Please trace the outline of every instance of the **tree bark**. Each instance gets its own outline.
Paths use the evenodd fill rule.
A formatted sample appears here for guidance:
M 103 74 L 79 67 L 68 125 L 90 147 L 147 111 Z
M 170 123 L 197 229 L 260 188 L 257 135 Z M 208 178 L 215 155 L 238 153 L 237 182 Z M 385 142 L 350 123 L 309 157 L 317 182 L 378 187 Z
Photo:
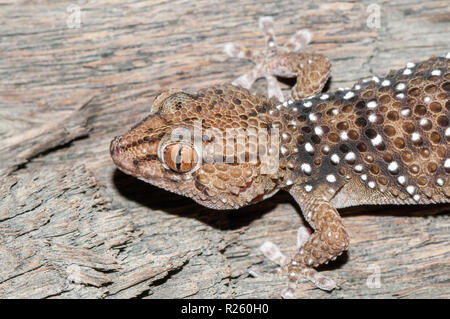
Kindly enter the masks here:
M 264 41 L 258 29 L 258 17 L 269 15 L 275 17 L 277 41 L 284 44 L 297 29 L 308 28 L 314 36 L 310 49 L 327 55 L 332 62 L 332 76 L 328 91 L 349 85 L 361 78 L 384 74 L 411 61 L 419 61 L 434 55 L 446 55 L 450 50 L 450 13 L 447 1 L 289 1 L 139 1 L 102 0 L 91 3 L 72 3 L 68 1 L 8 2 L 0 6 L 0 14 L 3 18 L 0 37 L 0 298 L 278 298 L 287 281 L 278 275 L 252 279 L 247 270 L 256 265 L 269 272 L 277 267 L 264 259 L 258 248 L 266 239 L 275 242 L 285 254 L 295 249 L 296 229 L 305 223 L 293 200 L 281 193 L 269 200 L 232 212 L 214 211 L 201 207 L 188 199 L 160 190 L 116 170 L 109 157 L 109 143 L 114 136 L 122 134 L 148 113 L 155 95 L 170 88 L 196 89 L 219 83 L 228 83 L 252 68 L 251 62 L 228 58 L 223 51 L 226 42 L 235 42 L 256 49 L 263 49 Z M 328 293 L 315 288 L 305 279 L 298 284 L 297 295 L 302 298 L 447 298 L 450 294 L 450 253 L 449 238 L 450 218 L 447 205 L 435 206 L 359 207 L 340 211 L 351 238 L 350 251 L 320 270 L 336 280 L 341 288 Z M 254 90 L 265 94 L 266 81 L 257 81 Z M 373 286 L 378 273 L 380 280 L 379 288 Z

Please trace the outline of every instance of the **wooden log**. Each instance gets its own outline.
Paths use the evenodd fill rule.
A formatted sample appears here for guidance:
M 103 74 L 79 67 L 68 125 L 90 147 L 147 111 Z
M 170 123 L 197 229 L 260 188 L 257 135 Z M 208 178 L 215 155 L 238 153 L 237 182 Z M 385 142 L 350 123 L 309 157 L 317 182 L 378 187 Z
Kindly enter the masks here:
M 222 50 L 226 42 L 236 42 L 255 49 L 263 49 L 264 42 L 257 25 L 259 16 L 270 15 L 275 18 L 277 39 L 282 44 L 300 28 L 309 28 L 315 36 L 310 48 L 329 56 L 333 65 L 329 92 L 368 76 L 386 74 L 389 70 L 436 55 L 444 55 L 450 51 L 450 14 L 446 0 L 389 2 L 377 1 L 210 1 L 133 1 L 104 0 L 83 4 L 56 1 L 8 2 L 0 6 L 3 25 L 0 32 L 0 236 L 0 297 L 5 298 L 254 298 L 277 298 L 286 281 L 278 275 L 252 279 L 247 270 L 254 265 L 271 272 L 277 268 L 263 257 L 257 248 L 266 240 L 274 242 L 287 254 L 295 248 L 296 229 L 305 223 L 298 208 L 289 196 L 281 193 L 270 200 L 232 212 L 213 211 L 199 206 L 190 200 L 158 189 L 117 171 L 109 158 L 109 142 L 147 114 L 157 92 L 171 88 L 197 88 L 231 81 L 251 68 L 250 62 L 228 58 Z M 320 270 L 337 280 L 340 288 L 330 293 L 319 290 L 304 279 L 298 284 L 297 295 L 303 298 L 448 298 L 450 294 L 449 214 L 435 214 L 449 209 L 445 206 L 359 207 L 341 211 L 351 237 L 351 245 L 348 253 Z M 256 82 L 255 91 L 265 94 L 266 82 Z M 373 273 L 380 274 L 380 287 L 374 287 Z

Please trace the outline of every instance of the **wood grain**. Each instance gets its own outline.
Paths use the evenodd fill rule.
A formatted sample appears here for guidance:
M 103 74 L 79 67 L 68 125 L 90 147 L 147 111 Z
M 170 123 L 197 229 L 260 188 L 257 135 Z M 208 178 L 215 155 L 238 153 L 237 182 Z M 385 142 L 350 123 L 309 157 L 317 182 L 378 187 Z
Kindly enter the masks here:
M 450 52 L 450 14 L 448 1 L 271 1 L 266 0 L 232 1 L 134 1 L 103 0 L 99 1 L 3 1 L 0 6 L 2 24 L 0 34 L 0 297 L 5 298 L 277 298 L 286 281 L 280 277 L 251 278 L 247 269 L 256 265 L 272 272 L 276 267 L 263 258 L 257 248 L 266 240 L 274 241 L 286 254 L 294 249 L 296 229 L 304 223 L 294 202 L 284 193 L 271 200 L 233 212 L 217 212 L 199 206 L 187 199 L 160 190 L 117 171 L 110 160 L 108 149 L 110 140 L 147 115 L 156 93 L 171 88 L 198 88 L 232 80 L 250 69 L 250 62 L 228 58 L 223 51 L 224 43 L 235 42 L 260 50 L 264 43 L 256 23 L 261 15 L 275 17 L 277 40 L 284 43 L 299 28 L 308 28 L 315 34 L 311 49 L 326 54 L 334 64 L 329 90 L 351 85 L 356 79 L 383 74 L 406 63 Z M 450 298 L 450 277 L 449 214 L 432 214 L 448 210 L 448 206 L 431 207 L 409 206 L 405 207 L 363 207 L 342 211 L 351 237 L 351 247 L 348 253 L 321 270 L 336 279 L 341 288 L 330 293 L 318 290 L 305 280 L 298 284 L 297 295 L 303 298 Z M 380 28 L 368 28 L 369 6 L 376 4 L 380 10 Z M 80 28 L 69 28 L 72 4 L 81 8 Z M 376 268 L 382 277 L 380 288 L 369 288 L 366 283 Z M 255 90 L 265 92 L 265 81 L 258 81 Z

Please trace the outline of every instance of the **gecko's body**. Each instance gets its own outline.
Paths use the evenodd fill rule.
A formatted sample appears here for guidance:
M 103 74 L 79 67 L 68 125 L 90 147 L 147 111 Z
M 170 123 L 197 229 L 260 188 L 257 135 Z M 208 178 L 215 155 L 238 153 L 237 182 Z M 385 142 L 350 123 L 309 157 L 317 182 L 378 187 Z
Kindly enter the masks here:
M 190 197 L 202 205 L 217 209 L 233 209 L 260 201 L 282 189 L 287 191 L 295 198 L 308 222 L 315 231 L 289 259 L 284 267 L 293 283 L 301 273 L 308 275 L 320 286 L 331 289 L 330 283 L 314 274 L 313 268 L 334 259 L 348 248 L 349 239 L 336 208 L 367 204 L 415 204 L 448 203 L 450 199 L 450 156 L 449 141 L 450 83 L 449 56 L 409 64 L 405 68 L 391 72 L 385 77 L 357 83 L 352 88 L 301 100 L 279 103 L 261 96 L 254 96 L 246 89 L 228 85 L 204 89 L 195 94 L 173 91 L 163 93 L 154 102 L 151 115 L 124 135 L 113 140 L 110 149 L 114 163 L 123 171 L 167 190 Z M 226 129 L 237 128 L 249 148 L 233 146 L 228 151 L 235 151 L 232 163 L 224 162 L 224 149 L 229 146 Z M 269 136 L 267 145 L 255 144 L 253 139 L 254 131 L 279 129 L 279 136 Z M 194 140 L 183 140 L 172 131 L 182 128 L 193 134 L 200 132 L 201 151 Z M 259 159 L 252 163 L 249 159 L 252 153 L 265 147 L 270 161 Z M 276 153 L 277 170 L 268 172 L 264 170 L 274 157 Z M 279 143 L 277 152 L 270 151 L 272 139 Z M 225 148 L 216 147 L 220 135 Z M 211 128 L 222 134 L 213 135 Z

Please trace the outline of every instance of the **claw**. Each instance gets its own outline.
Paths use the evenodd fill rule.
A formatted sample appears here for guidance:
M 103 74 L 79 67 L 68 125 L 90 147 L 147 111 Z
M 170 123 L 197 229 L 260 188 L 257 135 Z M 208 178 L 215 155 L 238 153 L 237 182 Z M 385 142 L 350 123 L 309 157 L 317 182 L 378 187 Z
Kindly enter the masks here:
M 267 241 L 262 245 L 261 244 L 260 249 L 264 256 L 270 260 L 281 266 L 282 266 L 286 263 L 287 259 L 286 257 L 279 249 L 274 243 Z
M 297 234 L 297 250 L 298 250 L 307 242 L 311 235 L 307 228 L 302 226 L 303 227 L 299 227 Z
M 288 49 L 293 52 L 298 52 L 305 48 L 312 40 L 312 34 L 309 30 L 305 29 L 303 29 L 298 31 L 291 37 L 287 46 Z
M 336 282 L 334 280 L 323 275 L 312 268 L 305 268 L 302 272 L 301 274 L 307 278 L 309 280 L 315 284 L 315 286 L 321 289 L 326 291 L 330 291 L 334 290 L 337 286 Z
M 225 53 L 230 57 L 244 58 L 243 57 L 243 51 L 241 46 L 237 44 L 233 43 L 227 43 L 224 48 Z
M 337 286 L 336 282 L 332 279 L 325 276 L 314 269 L 303 265 L 299 265 L 294 268 L 295 270 L 288 273 L 289 282 L 287 287 L 281 292 L 281 296 L 286 299 L 290 299 L 295 298 L 295 288 L 298 276 L 302 276 L 311 281 L 317 288 L 327 291 L 333 291 Z M 286 271 L 288 264 L 297 265 L 292 259 L 294 257 L 295 253 L 289 258 L 286 257 L 275 244 L 267 240 L 260 248 L 265 257 L 282 267 Z M 297 248 L 296 252 L 308 241 L 311 236 L 310 231 L 305 227 L 299 227 L 297 234 Z M 256 268 L 250 268 L 249 273 L 255 277 L 261 277 L 265 275 L 264 272 Z

